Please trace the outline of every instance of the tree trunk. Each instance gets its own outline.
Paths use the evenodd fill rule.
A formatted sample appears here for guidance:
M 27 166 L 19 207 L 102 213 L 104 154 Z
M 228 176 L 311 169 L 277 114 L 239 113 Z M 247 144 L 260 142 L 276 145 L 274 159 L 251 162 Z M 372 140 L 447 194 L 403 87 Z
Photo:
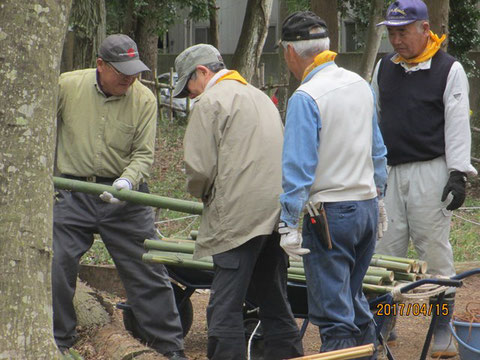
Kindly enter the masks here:
M 142 77 L 147 80 L 154 80 L 156 74 L 158 55 L 158 42 L 157 21 L 156 17 L 146 14 L 137 18 L 137 23 L 135 33 L 135 38 L 139 51 L 141 60 L 151 69 L 151 72 L 143 72 Z M 155 13 L 159 10 L 153 10 L 154 8 L 158 6 L 156 0 L 148 0 L 148 4 L 147 8 L 152 10 L 152 13 Z M 155 94 L 155 85 L 147 85 Z
M 447 34 L 447 38 L 442 44 L 442 49 L 446 51 L 448 46 L 448 26 L 449 4 L 449 0 L 424 0 L 428 8 L 429 15 L 429 19 L 431 30 L 440 37 L 444 34 Z
M 101 43 L 106 36 L 106 17 L 105 0 L 74 0 L 70 19 L 70 23 L 74 32 L 74 44 L 73 69 L 79 69 L 95 67 L 99 47 Z
M 213 0 L 211 5 L 209 7 L 209 34 L 210 44 L 217 48 L 218 50 L 219 46 L 219 41 L 218 20 L 218 11 L 219 7 L 216 5 L 216 1 L 214 0 Z
M 267 34 L 273 2 L 273 0 L 248 0 L 246 11 L 240 36 L 232 63 L 232 68 L 238 70 L 247 81 L 256 83 L 254 77 L 259 64 L 260 58 Z
M 71 0 L 32 1 L 2 0 L 0 15 L 0 45 L 2 49 L 0 72 L 2 95 L 0 99 L 0 219 L 0 328 L 0 349 L 2 358 L 15 359 L 61 359 L 53 338 L 51 287 L 53 189 L 52 179 L 55 138 L 55 124 L 58 81 L 62 46 L 66 32 Z
M 339 33 L 338 18 L 338 0 L 311 0 L 310 3 L 312 11 L 319 16 L 326 22 L 328 29 L 330 41 L 330 50 L 338 52 L 339 46 L 339 38 L 338 31 Z
M 122 29 L 122 33 L 123 33 L 129 36 L 134 37 L 135 30 L 136 26 L 137 16 L 136 18 L 135 0 L 125 0 L 124 3 L 125 8 L 125 12 Z
M 283 84 L 287 84 L 294 79 L 291 75 L 284 58 L 283 49 L 282 45 L 279 48 L 279 83 Z M 279 87 L 276 95 L 278 99 L 278 109 L 282 118 L 283 122 L 285 123 L 286 111 L 288 101 L 289 93 L 289 87 Z M 283 23 L 283 20 L 289 15 L 287 4 L 287 0 L 280 0 L 279 7 L 280 5 L 280 23 Z
M 376 24 L 382 21 L 383 15 L 384 0 L 371 0 L 370 9 L 369 23 L 367 31 L 367 36 L 365 48 L 362 57 L 359 74 L 368 82 L 370 82 L 375 63 L 376 58 L 381 41 L 383 30 L 384 32 L 384 26 L 377 27 Z

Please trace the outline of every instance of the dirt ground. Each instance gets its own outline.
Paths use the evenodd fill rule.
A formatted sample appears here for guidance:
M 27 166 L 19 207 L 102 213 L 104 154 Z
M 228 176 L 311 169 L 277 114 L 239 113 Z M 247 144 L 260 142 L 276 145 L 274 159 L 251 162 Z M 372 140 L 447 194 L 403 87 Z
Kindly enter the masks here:
M 393 355 L 396 360 L 410 360 L 419 359 L 428 329 L 430 317 L 421 315 L 417 316 L 409 315 L 411 316 L 402 316 L 398 318 L 397 326 L 398 340 L 396 345 L 391 348 Z M 192 300 L 194 307 L 194 322 L 191 330 L 185 340 L 187 353 L 192 360 L 206 360 L 206 335 L 205 309 L 208 302 L 208 293 L 202 292 L 197 292 L 192 296 Z M 475 275 L 464 280 L 464 286 L 457 291 L 457 295 L 456 310 L 463 312 L 467 303 L 472 302 L 480 302 L 480 275 Z M 317 327 L 309 323 L 303 339 L 303 343 L 305 355 L 317 354 L 320 345 Z M 459 356 L 450 359 L 459 360 Z M 299 327 L 302 323 L 299 319 Z
M 396 360 L 410 360 L 419 359 L 425 339 L 427 333 L 430 317 L 421 315 L 417 316 L 398 316 L 397 325 L 398 340 L 395 346 L 391 348 L 393 355 Z M 209 296 L 208 290 L 198 290 L 193 294 L 191 298 L 194 310 L 194 318 L 192 327 L 185 339 L 185 343 L 186 353 L 191 360 L 206 360 L 206 347 L 207 331 L 205 314 Z M 457 290 L 456 306 L 455 313 L 464 312 L 467 304 L 473 302 L 478 303 L 477 308 L 480 308 L 480 275 L 476 275 L 465 279 L 463 287 Z M 305 355 L 309 355 L 317 353 L 320 346 L 320 342 L 317 328 L 311 324 L 309 324 L 303 339 L 303 343 Z M 95 353 L 93 347 L 87 338 L 82 338 L 74 348 L 87 360 L 110 360 Z M 118 326 L 122 326 L 121 321 L 121 313 L 117 309 L 114 316 L 115 322 Z M 163 356 L 150 354 L 147 359 L 164 359 Z M 113 301 L 123 300 L 121 298 L 114 298 Z M 303 321 L 297 320 L 300 327 Z M 459 360 L 458 356 L 450 359 Z

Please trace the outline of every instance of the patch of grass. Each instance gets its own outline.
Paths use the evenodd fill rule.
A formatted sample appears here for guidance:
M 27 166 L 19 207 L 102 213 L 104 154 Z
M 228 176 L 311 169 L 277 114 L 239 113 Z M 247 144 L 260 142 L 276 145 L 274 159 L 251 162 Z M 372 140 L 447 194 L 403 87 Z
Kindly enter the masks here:
M 452 219 L 450 235 L 450 240 L 452 247 L 455 262 L 476 261 L 480 261 L 480 199 L 477 194 L 480 194 L 476 188 L 474 192 L 470 191 L 466 200 L 461 209 L 455 210 Z M 412 244 L 410 242 L 408 253 L 408 258 L 418 258 L 415 250 Z
M 95 240 L 92 247 L 90 249 L 81 259 L 81 264 L 94 265 L 112 265 L 114 264 L 112 259 L 104 244 L 101 240 L 99 236 L 96 236 Z

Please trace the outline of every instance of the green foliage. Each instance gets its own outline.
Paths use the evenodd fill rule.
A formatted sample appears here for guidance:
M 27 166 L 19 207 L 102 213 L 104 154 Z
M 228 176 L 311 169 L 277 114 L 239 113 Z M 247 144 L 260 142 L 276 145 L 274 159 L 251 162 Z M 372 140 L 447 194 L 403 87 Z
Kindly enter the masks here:
M 310 0 L 285 0 L 287 5 L 288 12 L 291 13 L 298 11 L 306 11 L 311 10 L 310 4 Z
M 107 12 L 107 33 L 123 32 L 125 23 L 131 16 L 134 23 L 138 18 L 147 17 L 155 19 L 158 35 L 161 35 L 167 31 L 169 26 L 175 23 L 179 18 L 183 9 L 189 9 L 189 18 L 196 20 L 208 18 L 210 9 L 215 5 L 215 0 L 153 0 L 149 1 L 143 0 L 111 0 L 106 2 Z
M 476 48 L 480 45 L 480 31 L 478 27 L 480 19 L 480 10 L 478 7 L 479 0 L 456 0 L 450 1 L 449 24 L 449 39 L 448 52 L 459 60 L 465 68 L 469 77 L 479 76 L 480 72 L 474 61 L 468 58 L 468 52 Z

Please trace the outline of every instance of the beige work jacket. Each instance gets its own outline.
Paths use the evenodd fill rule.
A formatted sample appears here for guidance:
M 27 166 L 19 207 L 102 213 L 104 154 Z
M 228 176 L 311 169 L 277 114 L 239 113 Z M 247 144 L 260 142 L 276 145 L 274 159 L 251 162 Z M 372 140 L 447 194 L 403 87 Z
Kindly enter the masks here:
M 278 223 L 280 211 L 279 197 L 282 191 L 281 182 L 281 161 L 283 141 L 283 126 L 278 112 L 272 101 L 262 92 L 249 84 L 245 85 L 235 80 L 223 80 L 205 91 L 198 99 L 191 113 L 184 140 L 184 157 L 186 169 L 188 191 L 194 196 L 202 199 L 204 206 L 194 257 L 198 258 L 223 252 L 239 246 L 256 236 L 271 234 Z

